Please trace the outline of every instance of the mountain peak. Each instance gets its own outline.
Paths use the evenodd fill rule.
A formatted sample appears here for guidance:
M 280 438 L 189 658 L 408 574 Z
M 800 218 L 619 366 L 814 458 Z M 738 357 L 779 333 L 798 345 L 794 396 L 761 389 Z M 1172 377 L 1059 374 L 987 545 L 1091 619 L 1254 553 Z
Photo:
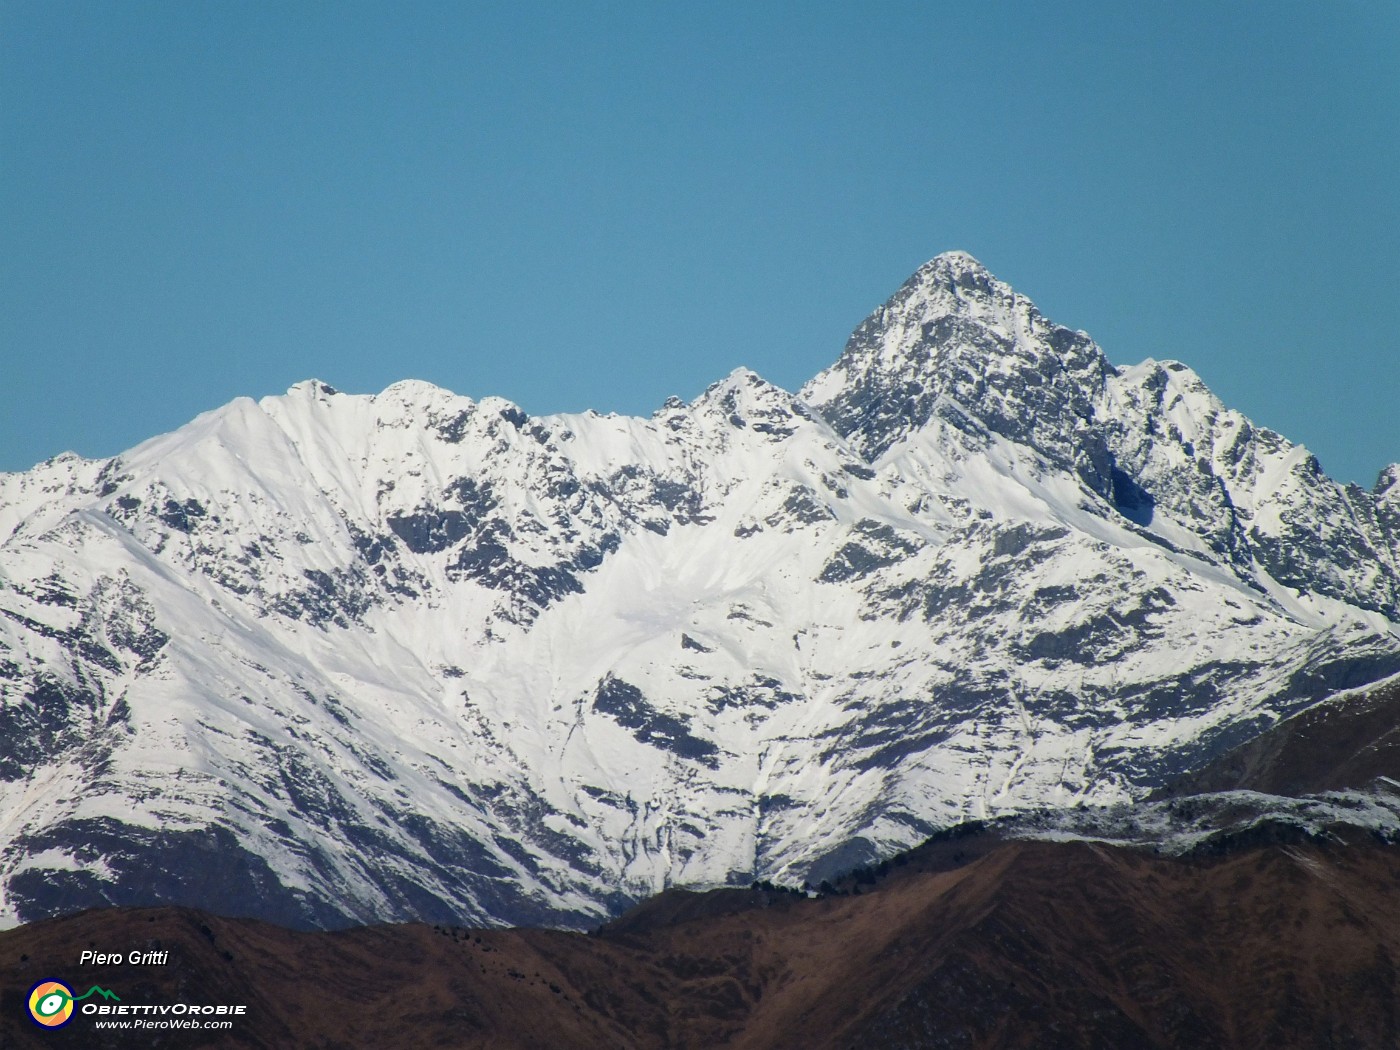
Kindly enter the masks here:
M 738 367 L 723 379 L 711 385 L 696 399 L 691 407 L 698 413 L 740 428 L 746 427 L 755 422 L 767 426 L 779 425 L 795 415 L 804 417 L 808 414 L 796 396 L 770 382 L 748 368 Z
M 976 258 L 966 251 L 954 249 L 940 253 L 919 269 L 924 270 L 940 268 L 958 270 L 978 270 L 985 271 L 985 267 Z
M 1000 307 L 1004 309 L 1015 301 L 1017 296 L 1011 287 L 998 279 L 980 262 L 967 252 L 955 250 L 941 253 L 918 268 L 904 283 L 887 305 L 921 308 L 921 312 L 943 313 Z
M 735 369 L 724 378 L 710 385 L 695 401 L 696 407 L 716 402 L 731 403 L 737 399 L 746 403 L 788 403 L 794 396 L 746 367 L 741 366 Z
M 837 362 L 805 386 L 800 395 L 873 459 L 941 415 L 995 432 L 1061 458 L 1075 442 L 1070 433 L 1091 410 L 1090 403 L 1114 369 L 1088 336 L 1049 322 L 1029 300 L 998 279 L 967 252 L 943 252 L 920 268 L 855 330 Z

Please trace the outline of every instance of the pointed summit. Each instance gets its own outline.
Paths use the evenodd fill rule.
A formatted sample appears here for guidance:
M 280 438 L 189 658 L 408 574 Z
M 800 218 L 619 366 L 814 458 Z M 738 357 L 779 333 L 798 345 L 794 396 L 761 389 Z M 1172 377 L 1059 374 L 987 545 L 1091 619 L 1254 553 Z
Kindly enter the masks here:
M 760 431 L 777 427 L 781 430 L 795 417 L 808 418 L 808 410 L 793 394 L 771 383 L 753 371 L 740 367 L 705 390 L 695 401 L 692 407 L 698 414 L 724 420 L 737 427 L 753 426 Z
M 952 285 L 961 280 L 969 284 L 984 279 L 990 283 L 996 280 L 982 263 L 969 253 L 959 250 L 952 250 L 941 253 L 921 266 L 906 282 L 906 286 L 919 283 L 943 282 Z
M 970 253 L 960 250 L 950 250 L 939 254 L 921 266 L 910 278 L 910 282 L 936 275 L 943 277 L 955 277 L 965 274 L 981 274 L 991 276 L 984 265 Z
M 939 265 L 968 267 L 974 269 L 985 270 L 981 263 L 969 253 L 964 251 L 955 249 L 941 253 L 928 263 L 926 267 Z
M 1099 466 L 1083 461 L 1077 432 L 1092 413 L 1092 405 L 1113 369 L 1097 346 L 1085 335 L 1047 321 L 1032 302 L 995 277 L 967 252 L 944 252 L 918 269 L 886 303 L 873 312 L 855 331 L 838 361 L 803 388 L 802 397 L 823 413 L 831 424 L 873 460 L 938 417 L 956 426 L 1000 434 L 1080 472 L 1095 490 L 1106 490 Z
M 988 318 L 997 314 L 1003 314 L 1014 305 L 1017 295 L 1011 287 L 997 278 L 971 254 L 961 251 L 948 251 L 940 254 L 923 265 L 908 278 L 886 305 L 893 308 L 916 309 L 925 314 L 955 311 L 968 312 Z
M 785 403 L 792 400 L 793 395 L 771 383 L 750 369 L 741 366 L 734 369 L 724 378 L 711 384 L 695 401 L 696 407 L 713 402 L 731 401 L 736 397 L 748 402 Z

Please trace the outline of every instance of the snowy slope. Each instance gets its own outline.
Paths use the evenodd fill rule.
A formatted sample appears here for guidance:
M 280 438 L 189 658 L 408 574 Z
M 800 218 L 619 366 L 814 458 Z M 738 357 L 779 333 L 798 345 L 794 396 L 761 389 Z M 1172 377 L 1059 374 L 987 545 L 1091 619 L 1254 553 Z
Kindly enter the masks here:
M 1186 367 L 1169 361 L 1116 370 L 1087 336 L 1057 326 L 965 254 L 935 258 L 856 331 L 841 358 L 794 397 L 741 368 L 689 405 L 672 399 L 650 419 L 576 414 L 531 418 L 501 398 L 470 399 L 412 380 L 373 396 L 347 396 L 313 380 L 260 403 L 243 398 L 106 462 L 65 456 L 0 480 L 0 909 L 9 922 L 109 901 L 193 903 L 307 926 L 405 918 L 584 924 L 667 885 L 817 877 L 880 857 L 967 817 L 1134 798 L 1327 693 L 1400 671 L 1400 518 L 1396 467 L 1369 493 L 1333 484 L 1305 451 L 1222 406 Z

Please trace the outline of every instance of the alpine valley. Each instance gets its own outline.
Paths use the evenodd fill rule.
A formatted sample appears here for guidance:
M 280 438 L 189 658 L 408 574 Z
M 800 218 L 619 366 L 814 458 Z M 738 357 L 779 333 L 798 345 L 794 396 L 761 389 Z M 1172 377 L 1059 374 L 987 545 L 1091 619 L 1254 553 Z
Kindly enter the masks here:
M 878 862 L 965 821 L 1020 822 L 1044 835 L 1098 837 L 1095 813 L 1170 818 L 1164 795 L 1289 720 L 1400 672 L 1400 464 L 1386 469 L 1372 492 L 1332 482 L 1309 452 L 1222 405 L 1187 366 L 1170 361 L 1115 368 L 1089 336 L 1057 325 L 967 255 L 950 252 L 922 267 L 856 330 L 837 362 L 794 395 L 741 368 L 688 404 L 672 398 L 649 419 L 590 414 L 531 417 L 501 398 L 472 400 L 414 380 L 362 397 L 311 380 L 260 402 L 242 398 L 108 461 L 64 455 L 0 480 L 0 911 L 6 926 L 94 906 L 178 904 L 310 929 L 392 921 L 591 928 L 666 887 L 817 883 Z M 1397 794 L 1350 783 L 1353 792 L 1293 804 L 1300 821 L 1329 806 L 1393 840 L 1400 832 Z

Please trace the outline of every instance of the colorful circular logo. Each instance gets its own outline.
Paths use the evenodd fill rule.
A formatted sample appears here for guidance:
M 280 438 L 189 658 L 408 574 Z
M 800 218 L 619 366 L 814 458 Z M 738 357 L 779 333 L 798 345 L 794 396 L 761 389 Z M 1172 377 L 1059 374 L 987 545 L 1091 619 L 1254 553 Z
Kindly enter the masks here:
M 33 986 L 28 996 L 28 1007 L 32 1018 L 37 1024 L 51 1028 L 61 1027 L 70 1021 L 74 1012 L 74 997 L 71 989 L 61 982 L 52 979 L 42 981 Z

